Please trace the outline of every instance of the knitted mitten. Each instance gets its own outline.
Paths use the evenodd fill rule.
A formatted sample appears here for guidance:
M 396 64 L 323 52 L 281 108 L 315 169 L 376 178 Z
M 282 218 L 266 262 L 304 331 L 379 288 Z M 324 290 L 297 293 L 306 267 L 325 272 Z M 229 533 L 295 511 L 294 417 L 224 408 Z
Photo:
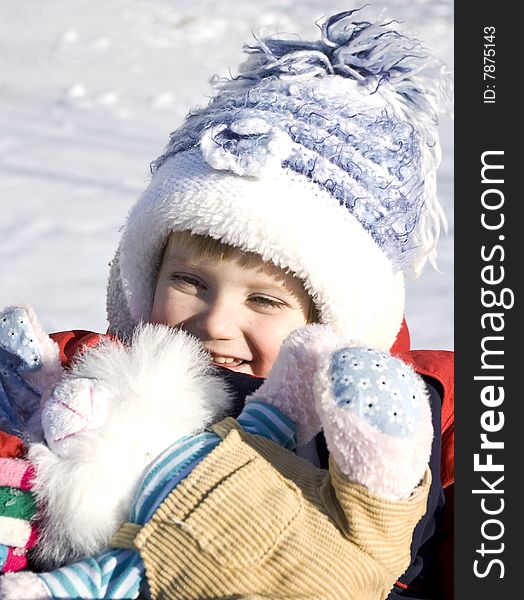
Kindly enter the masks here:
M 313 393 L 313 382 L 322 357 L 333 350 L 340 343 L 330 326 L 315 324 L 298 329 L 293 332 L 285 339 L 275 362 L 265 382 L 253 394 L 246 398 L 246 403 L 252 401 L 262 401 L 275 407 L 292 420 L 297 425 L 297 445 L 301 446 L 313 438 L 322 429 L 321 421 L 315 409 Z
M 21 458 L 1 457 L 0 462 L 0 573 L 19 571 L 27 568 L 27 550 L 35 546 L 37 539 L 37 530 L 34 522 L 37 515 L 37 504 L 31 490 L 34 473 L 32 466 L 28 461 Z
M 13 306 L 0 311 L 0 428 L 10 433 L 32 434 L 37 437 L 41 435 L 39 410 L 41 397 L 47 388 L 58 380 L 62 373 L 58 345 L 47 336 L 39 325 L 33 310 L 27 306 Z
M 392 499 L 406 499 L 423 478 L 430 456 L 433 433 L 430 407 L 423 380 L 405 363 L 385 352 L 359 347 L 342 347 L 324 357 L 320 364 L 315 381 L 316 408 L 323 426 L 328 448 L 339 469 L 352 481 L 363 485 L 371 491 Z

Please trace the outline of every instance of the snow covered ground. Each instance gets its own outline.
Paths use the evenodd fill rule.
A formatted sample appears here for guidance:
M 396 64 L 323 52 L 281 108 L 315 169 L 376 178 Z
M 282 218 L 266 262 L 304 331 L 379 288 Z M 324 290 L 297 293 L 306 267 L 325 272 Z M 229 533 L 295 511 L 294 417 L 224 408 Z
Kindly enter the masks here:
M 33 305 L 46 331 L 79 328 L 105 331 L 105 289 L 108 270 L 127 211 L 147 182 L 150 162 L 161 153 L 170 132 L 178 126 L 191 106 L 205 103 L 211 89 L 207 82 L 211 75 L 233 73 L 241 59 L 241 44 L 252 41 L 251 31 L 295 31 L 305 38 L 318 38 L 318 30 L 313 22 L 323 16 L 361 5 L 335 0 L 94 0 L 2 0 L 0 10 L 0 307 L 23 302 Z M 440 196 L 449 219 L 449 234 L 441 239 L 439 253 L 440 274 L 428 268 L 417 281 L 408 283 L 407 317 L 412 333 L 413 347 L 453 348 L 453 126 L 450 118 L 442 118 L 443 161 L 439 177 Z M 453 3 L 449 0 L 384 0 L 389 14 L 405 23 L 448 67 L 453 68 Z

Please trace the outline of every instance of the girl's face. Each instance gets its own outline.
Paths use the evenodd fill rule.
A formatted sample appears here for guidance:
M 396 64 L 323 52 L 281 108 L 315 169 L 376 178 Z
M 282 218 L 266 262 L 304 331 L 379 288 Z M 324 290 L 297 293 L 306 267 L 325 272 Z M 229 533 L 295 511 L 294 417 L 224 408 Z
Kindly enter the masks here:
M 301 283 L 291 275 L 276 267 L 260 261 L 259 265 L 244 267 L 239 264 L 237 257 L 222 259 L 203 257 L 196 251 L 177 241 L 175 237 L 168 246 L 160 270 L 155 291 L 150 321 L 184 329 L 201 340 L 211 356 L 214 365 L 260 377 L 267 377 L 284 339 L 294 330 L 306 324 L 311 302 Z

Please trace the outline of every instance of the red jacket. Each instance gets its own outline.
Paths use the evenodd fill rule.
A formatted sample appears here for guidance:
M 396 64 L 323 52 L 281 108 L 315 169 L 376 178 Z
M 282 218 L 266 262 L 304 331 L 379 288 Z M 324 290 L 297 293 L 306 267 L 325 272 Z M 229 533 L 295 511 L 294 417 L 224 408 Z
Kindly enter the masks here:
M 452 600 L 454 596 L 454 353 L 450 351 L 436 350 L 410 350 L 409 332 L 404 321 L 396 341 L 391 350 L 395 355 L 411 365 L 419 374 L 428 376 L 438 381 L 442 388 L 441 439 L 441 482 L 446 500 L 443 518 L 438 533 L 438 549 L 437 554 L 439 577 L 441 588 L 437 597 L 443 600 Z

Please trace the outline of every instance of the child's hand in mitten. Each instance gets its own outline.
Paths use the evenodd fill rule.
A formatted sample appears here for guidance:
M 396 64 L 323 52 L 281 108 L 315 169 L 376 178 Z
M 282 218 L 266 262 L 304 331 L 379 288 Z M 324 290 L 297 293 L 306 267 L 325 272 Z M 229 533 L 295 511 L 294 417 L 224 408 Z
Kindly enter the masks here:
M 0 427 L 11 433 L 40 433 L 39 408 L 42 395 L 48 387 L 58 380 L 62 372 L 60 363 L 58 346 L 42 330 L 32 309 L 26 306 L 13 306 L 0 311 Z
M 329 450 L 339 469 L 352 481 L 363 485 L 374 492 L 392 499 L 407 498 L 423 478 L 430 456 L 433 431 L 430 408 L 423 380 L 407 365 L 388 353 L 363 347 L 340 347 L 322 359 L 315 381 L 315 391 L 317 412 L 321 421 Z
M 268 377 L 259 389 L 246 399 L 246 403 L 252 401 L 260 401 L 275 407 L 292 420 L 297 427 L 297 445 L 301 446 L 309 441 L 320 431 L 322 426 L 316 411 L 313 393 L 313 385 L 320 361 L 323 356 L 331 353 L 340 342 L 330 327 L 326 325 L 314 324 L 295 330 L 285 339 L 275 362 Z

